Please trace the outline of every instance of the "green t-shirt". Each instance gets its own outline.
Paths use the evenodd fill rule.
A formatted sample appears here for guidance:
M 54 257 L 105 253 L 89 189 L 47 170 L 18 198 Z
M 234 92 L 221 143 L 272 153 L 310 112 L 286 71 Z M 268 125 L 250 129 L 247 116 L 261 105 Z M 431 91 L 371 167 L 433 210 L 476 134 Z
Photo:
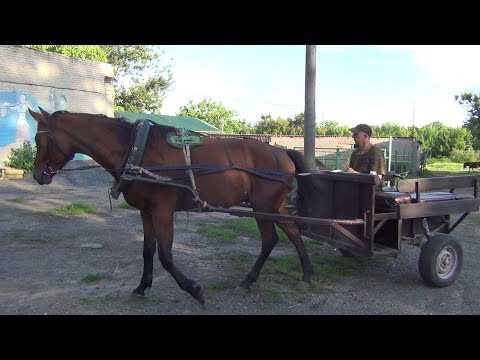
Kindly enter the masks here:
M 368 174 L 371 171 L 375 171 L 377 175 L 385 175 L 385 161 L 382 150 L 376 146 L 372 145 L 370 149 L 364 154 L 360 154 L 360 148 L 355 149 L 351 155 L 350 159 L 349 166 L 350 167 L 359 172 Z

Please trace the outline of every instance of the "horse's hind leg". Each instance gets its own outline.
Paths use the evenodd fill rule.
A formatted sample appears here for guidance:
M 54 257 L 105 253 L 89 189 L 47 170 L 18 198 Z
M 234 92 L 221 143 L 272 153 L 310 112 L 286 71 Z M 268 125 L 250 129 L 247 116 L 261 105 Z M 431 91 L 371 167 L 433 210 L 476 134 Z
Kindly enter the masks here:
M 250 285 L 251 284 L 256 281 L 268 257 L 279 239 L 272 221 L 262 220 L 256 219 L 257 225 L 260 231 L 261 235 L 262 243 L 262 247 L 261 252 L 254 265 L 252 269 L 247 276 L 245 280 L 240 283 L 240 286 L 248 290 Z
M 151 288 L 152 284 L 153 276 L 153 259 L 155 254 L 156 248 L 156 243 L 152 221 L 151 215 L 141 211 L 141 216 L 143 225 L 144 233 L 143 257 L 144 261 L 144 269 L 140 285 L 132 292 L 136 295 L 144 297 L 145 293 L 145 290 Z
M 196 282 L 187 278 L 175 265 L 173 261 L 172 251 L 173 239 L 173 211 L 159 211 L 157 214 L 153 215 L 153 224 L 157 240 L 159 256 L 160 261 L 164 269 L 166 269 L 173 277 L 181 289 L 189 293 L 204 306 L 204 300 L 203 291 L 200 286 L 196 284 Z
M 313 274 L 313 267 L 311 263 L 307 252 L 301 237 L 300 231 L 297 224 L 286 222 L 282 222 L 278 221 L 276 223 L 285 233 L 289 239 L 294 245 L 296 249 L 299 256 L 303 272 L 303 281 L 310 284 L 311 277 Z

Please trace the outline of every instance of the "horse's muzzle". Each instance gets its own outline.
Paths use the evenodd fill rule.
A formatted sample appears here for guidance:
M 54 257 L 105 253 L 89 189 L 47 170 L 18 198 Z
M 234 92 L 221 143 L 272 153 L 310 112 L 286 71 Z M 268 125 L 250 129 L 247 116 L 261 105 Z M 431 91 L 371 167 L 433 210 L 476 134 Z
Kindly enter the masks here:
M 47 185 L 51 183 L 52 181 L 53 174 L 47 174 L 43 171 L 40 173 L 34 173 L 33 176 L 36 181 L 41 185 Z

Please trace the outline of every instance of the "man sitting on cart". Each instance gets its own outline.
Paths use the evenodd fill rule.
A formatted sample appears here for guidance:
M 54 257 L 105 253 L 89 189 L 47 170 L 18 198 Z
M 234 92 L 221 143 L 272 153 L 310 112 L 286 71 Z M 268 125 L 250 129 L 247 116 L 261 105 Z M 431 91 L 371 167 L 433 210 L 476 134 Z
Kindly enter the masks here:
M 382 180 L 385 173 L 385 161 L 383 151 L 379 148 L 371 143 L 370 138 L 372 134 L 372 128 L 366 124 L 360 124 L 350 130 L 353 134 L 353 138 L 355 142 L 356 148 L 351 155 L 349 163 L 348 172 L 353 173 L 365 173 L 367 174 L 372 173 L 378 175 L 380 180 Z

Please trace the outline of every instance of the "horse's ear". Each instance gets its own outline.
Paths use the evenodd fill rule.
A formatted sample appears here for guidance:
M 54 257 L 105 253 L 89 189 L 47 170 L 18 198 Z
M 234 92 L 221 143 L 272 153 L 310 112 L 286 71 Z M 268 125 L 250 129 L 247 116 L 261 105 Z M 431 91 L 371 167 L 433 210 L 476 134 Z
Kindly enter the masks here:
M 31 115 L 37 122 L 42 123 L 46 123 L 45 117 L 43 113 L 44 112 L 43 109 L 39 108 L 42 112 L 42 114 L 38 113 L 34 111 L 29 107 L 28 108 L 29 112 Z
M 50 116 L 50 113 L 49 113 L 42 108 L 40 106 L 39 109 L 44 116 L 45 117 L 46 117 Z

